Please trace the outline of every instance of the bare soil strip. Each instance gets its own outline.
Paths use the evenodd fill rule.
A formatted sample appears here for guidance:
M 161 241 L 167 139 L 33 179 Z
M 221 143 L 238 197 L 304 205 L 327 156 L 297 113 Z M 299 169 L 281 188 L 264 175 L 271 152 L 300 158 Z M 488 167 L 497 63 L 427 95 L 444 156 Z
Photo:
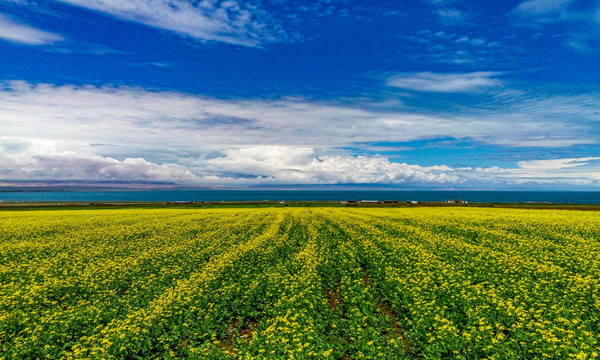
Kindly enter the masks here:
M 415 359 L 419 358 L 413 351 L 410 344 L 408 337 L 406 335 L 404 330 L 400 324 L 396 315 L 392 310 L 386 303 L 382 301 L 379 295 L 377 295 L 376 304 L 376 308 L 384 314 L 388 319 L 390 323 L 391 329 L 393 333 L 396 337 L 400 338 L 403 344 L 405 350 L 408 355 Z M 361 269 L 364 274 L 362 278 L 365 287 L 371 288 L 373 285 L 373 280 L 371 276 L 367 271 L 366 265 L 361 264 Z

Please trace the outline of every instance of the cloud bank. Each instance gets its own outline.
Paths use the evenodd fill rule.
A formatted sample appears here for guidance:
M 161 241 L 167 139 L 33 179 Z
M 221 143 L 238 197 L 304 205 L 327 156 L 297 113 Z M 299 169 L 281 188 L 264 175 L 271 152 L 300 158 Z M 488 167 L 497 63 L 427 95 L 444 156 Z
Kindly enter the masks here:
M 269 183 L 294 184 L 355 184 L 359 183 L 376 184 L 429 183 L 445 184 L 461 182 L 460 178 L 450 175 L 452 169 L 444 166 L 424 167 L 402 163 L 393 163 L 384 157 L 374 156 L 360 156 L 356 157 L 346 155 L 324 156 L 318 156 L 314 148 L 304 147 L 274 146 L 258 146 L 224 150 L 224 155 L 204 162 L 204 170 L 219 172 L 225 176 L 233 177 L 242 175 L 247 181 Z
M 484 169 L 478 168 L 472 176 L 480 181 L 486 181 L 490 183 L 525 184 L 550 184 L 554 185 L 559 184 L 600 186 L 600 158 L 596 157 L 584 157 L 580 158 L 567 158 L 536 160 L 518 162 L 518 168 L 508 169 L 504 169 L 496 167 Z
M 194 174 L 180 165 L 172 164 L 155 164 L 140 158 L 127 158 L 120 160 L 95 154 L 90 147 L 78 143 L 44 140 L 33 140 L 29 139 L 0 137 L 0 179 L 7 180 L 67 180 L 112 181 L 116 180 L 143 181 L 190 182 L 199 179 Z
M 598 95 L 525 99 L 523 95 L 498 94 L 505 108 L 501 110 L 473 110 L 427 113 L 402 106 L 396 108 L 370 102 L 317 101 L 304 98 L 250 99 L 219 99 L 174 92 L 150 91 L 140 88 L 34 84 L 21 81 L 5 82 L 0 88 L 0 180 L 39 179 L 167 181 L 190 184 L 220 184 L 243 185 L 272 184 L 437 184 L 441 185 L 530 181 L 552 182 L 558 170 L 549 166 L 561 166 L 559 179 L 565 182 L 582 181 L 590 184 L 597 182 L 597 158 L 572 158 L 519 163 L 514 169 L 453 167 L 442 164 L 427 166 L 392 160 L 367 150 L 368 156 L 356 156 L 346 148 L 366 149 L 376 142 L 399 143 L 423 139 L 466 138 L 485 144 L 499 144 L 505 146 L 556 147 L 597 142 Z
M 340 147 L 365 142 L 400 142 L 440 137 L 471 138 L 484 143 L 514 146 L 563 146 L 586 143 L 597 143 L 597 128 L 599 95 L 593 94 L 576 96 L 530 97 L 522 93 L 499 95 L 498 102 L 506 104 L 501 109 L 454 109 L 450 112 L 426 112 L 421 109 L 383 107 L 376 103 L 318 101 L 302 98 L 286 97 L 274 99 L 219 99 L 173 92 L 155 91 L 129 87 L 111 87 L 35 84 L 19 81 L 10 81 L 0 86 L 0 104 L 3 135 L 59 140 L 79 139 L 83 142 L 118 145 L 123 149 L 127 147 L 146 149 L 161 144 L 167 149 L 213 149 L 220 146 L 255 145 L 302 145 L 316 147 Z

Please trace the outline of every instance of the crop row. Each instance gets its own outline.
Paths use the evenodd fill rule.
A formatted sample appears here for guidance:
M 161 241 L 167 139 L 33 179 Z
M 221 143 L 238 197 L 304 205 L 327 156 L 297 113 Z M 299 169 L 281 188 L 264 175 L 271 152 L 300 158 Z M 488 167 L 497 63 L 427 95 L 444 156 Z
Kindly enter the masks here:
M 241 359 L 300 359 L 321 358 L 344 359 L 418 359 L 597 358 L 600 350 L 600 218 L 595 212 L 464 208 L 371 209 L 341 208 L 269 208 L 265 209 L 201 209 L 21 211 L 0 213 L 0 359 L 150 359 L 154 358 Z

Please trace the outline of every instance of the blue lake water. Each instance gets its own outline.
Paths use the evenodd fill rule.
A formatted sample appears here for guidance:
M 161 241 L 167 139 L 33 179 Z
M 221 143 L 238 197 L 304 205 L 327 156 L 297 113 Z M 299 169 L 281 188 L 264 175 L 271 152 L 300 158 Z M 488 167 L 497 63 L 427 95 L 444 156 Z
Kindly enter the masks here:
M 596 204 L 600 204 L 600 192 L 514 191 L 413 191 L 391 190 L 168 190 L 155 190 L 151 191 L 60 191 L 10 192 L 0 192 L 0 201 L 59 202 L 144 201 L 158 202 L 171 201 L 287 201 L 340 201 L 352 199 L 358 200 L 441 201 L 448 199 L 463 199 L 470 202 L 501 203 L 536 202 Z

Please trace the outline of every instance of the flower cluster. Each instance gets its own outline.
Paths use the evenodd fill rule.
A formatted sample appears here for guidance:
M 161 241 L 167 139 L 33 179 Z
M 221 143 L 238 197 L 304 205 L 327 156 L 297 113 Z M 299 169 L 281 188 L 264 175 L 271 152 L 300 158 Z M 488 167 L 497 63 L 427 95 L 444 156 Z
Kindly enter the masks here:
M 512 358 L 595 359 L 600 352 L 600 217 L 596 212 L 571 211 L 467 208 L 283 208 L 243 209 L 140 209 L 0 211 L 0 359 L 121 359 L 125 358 L 254 359 L 447 359 L 507 359 Z

